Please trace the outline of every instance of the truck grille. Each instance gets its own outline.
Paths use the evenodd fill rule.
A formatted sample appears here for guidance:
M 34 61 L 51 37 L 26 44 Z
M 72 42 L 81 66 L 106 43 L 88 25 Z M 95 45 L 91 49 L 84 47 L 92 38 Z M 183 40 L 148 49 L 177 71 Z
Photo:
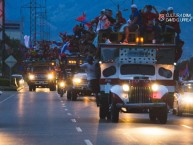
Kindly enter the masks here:
M 151 99 L 150 99 L 152 94 L 151 93 L 150 87 L 131 87 L 131 91 L 129 93 L 129 103 L 151 103 Z
M 34 78 L 39 79 L 47 79 L 47 76 L 44 74 L 39 74 L 34 76 L 36 77 Z

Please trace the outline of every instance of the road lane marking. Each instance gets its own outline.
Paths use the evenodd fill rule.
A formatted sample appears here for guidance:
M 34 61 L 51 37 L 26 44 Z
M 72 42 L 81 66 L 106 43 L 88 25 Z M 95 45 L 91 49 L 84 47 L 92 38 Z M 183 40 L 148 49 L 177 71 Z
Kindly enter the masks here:
M 87 144 L 85 145 L 93 145 L 90 140 L 87 139 L 83 141 Z
M 80 127 L 76 127 L 77 132 L 82 132 L 82 129 Z
M 65 109 L 65 111 L 68 111 L 68 109 Z
M 71 119 L 72 122 L 76 123 L 76 119 Z
M 1 101 L 0 104 L 2 103 L 15 96 L 16 95 L 12 95 L 7 98 Z
M 71 116 L 72 114 L 71 113 L 67 113 L 67 115 Z
M 193 129 L 192 127 L 185 125 L 181 125 L 181 126 L 189 129 Z

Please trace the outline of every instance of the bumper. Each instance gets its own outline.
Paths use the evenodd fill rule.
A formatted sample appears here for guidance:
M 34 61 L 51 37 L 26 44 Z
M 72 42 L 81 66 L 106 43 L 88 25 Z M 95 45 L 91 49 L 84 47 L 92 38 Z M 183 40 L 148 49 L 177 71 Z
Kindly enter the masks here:
M 119 108 L 126 108 L 130 109 L 135 108 L 145 108 L 143 109 L 156 108 L 164 107 L 167 105 L 164 103 L 139 103 L 125 104 L 118 103 L 117 105 L 116 103 L 116 107 Z
M 40 86 L 48 86 L 57 84 L 53 81 L 41 80 L 36 80 L 38 81 L 34 81 L 28 82 L 29 85 Z

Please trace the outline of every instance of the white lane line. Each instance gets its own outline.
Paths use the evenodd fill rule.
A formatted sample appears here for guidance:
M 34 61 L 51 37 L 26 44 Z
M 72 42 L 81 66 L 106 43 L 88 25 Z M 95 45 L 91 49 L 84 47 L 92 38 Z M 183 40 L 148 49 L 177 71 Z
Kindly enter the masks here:
M 68 109 L 65 109 L 65 111 L 68 111 Z
M 71 113 L 67 113 L 67 115 L 71 116 L 72 114 Z
M 83 141 L 87 144 L 85 145 L 93 145 L 90 140 L 87 139 Z
M 76 127 L 77 132 L 82 132 L 82 129 L 80 127 Z
M 74 123 L 76 123 L 76 119 L 72 119 L 70 120 Z
M 2 103 L 15 96 L 16 95 L 12 95 L 7 98 L 1 101 L 0 104 Z
M 62 106 L 64 108 L 67 106 Z
M 189 129 L 193 129 L 192 127 L 185 125 L 181 125 L 181 126 Z

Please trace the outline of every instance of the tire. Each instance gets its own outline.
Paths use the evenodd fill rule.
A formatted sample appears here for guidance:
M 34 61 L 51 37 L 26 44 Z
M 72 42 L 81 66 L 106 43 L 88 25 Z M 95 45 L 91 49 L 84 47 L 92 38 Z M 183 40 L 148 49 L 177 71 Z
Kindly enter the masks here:
M 114 123 L 118 123 L 119 119 L 119 109 L 117 108 L 115 103 L 113 99 L 112 101 L 111 108 L 111 121 Z
M 162 124 L 166 124 L 167 122 L 168 113 L 167 106 L 161 108 L 157 108 L 159 109 L 157 112 L 157 117 L 160 123 Z
M 36 86 L 34 86 L 33 89 L 34 93 L 36 90 Z
M 149 112 L 149 119 L 153 122 L 155 122 L 157 117 L 156 115 L 156 111 L 154 107 L 153 109 L 150 109 Z
M 176 113 L 177 116 L 182 116 L 183 113 L 179 106 L 178 102 L 177 104 L 177 108 Z
M 71 100 L 72 99 L 71 92 L 72 91 L 67 91 L 67 100 Z
M 101 96 L 100 104 L 99 111 L 99 115 L 100 119 L 105 119 L 107 117 L 108 120 L 109 112 L 109 108 L 108 97 L 106 96 Z
M 56 91 L 56 85 L 55 87 L 54 85 L 50 87 L 50 91 Z
M 76 92 L 72 91 L 71 92 L 72 101 L 76 101 L 77 100 L 77 96 Z
M 29 86 L 29 90 L 30 92 L 33 91 L 33 87 L 31 86 Z

